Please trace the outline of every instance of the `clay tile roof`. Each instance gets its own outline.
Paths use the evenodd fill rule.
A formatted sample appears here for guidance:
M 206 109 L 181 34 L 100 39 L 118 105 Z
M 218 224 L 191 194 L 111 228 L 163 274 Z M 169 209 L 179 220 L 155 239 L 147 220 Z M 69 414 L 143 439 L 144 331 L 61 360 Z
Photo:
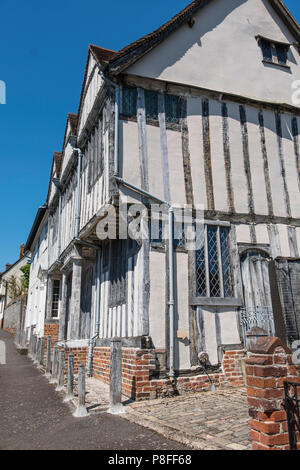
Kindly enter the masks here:
M 89 48 L 95 58 L 100 65 L 108 63 L 111 60 L 118 54 L 116 53 L 118 52 L 107 49 L 91 44 L 90 43 Z
M 76 135 L 77 131 L 78 117 L 76 114 L 70 113 L 68 115 L 67 121 L 69 121 L 70 122 L 71 130 L 72 135 Z
M 53 158 L 55 165 L 56 174 L 59 178 L 60 174 L 61 167 L 62 161 L 62 156 L 63 156 L 62 152 L 55 152 L 54 151 Z

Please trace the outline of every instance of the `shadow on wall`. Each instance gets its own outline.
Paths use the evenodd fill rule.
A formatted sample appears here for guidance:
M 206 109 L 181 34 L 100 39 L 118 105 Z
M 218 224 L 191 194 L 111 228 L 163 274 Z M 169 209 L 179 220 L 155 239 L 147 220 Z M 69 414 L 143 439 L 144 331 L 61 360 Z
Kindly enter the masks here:
M 215 15 L 210 15 L 209 20 L 204 23 L 201 22 L 201 16 L 200 19 L 200 26 L 191 28 L 187 24 L 182 26 L 186 26 L 185 41 L 180 43 L 176 42 L 176 48 L 169 48 L 166 58 L 167 62 L 160 63 L 158 60 L 155 64 L 153 72 L 158 75 L 161 75 L 163 71 L 169 67 L 171 67 L 179 61 L 196 42 L 202 48 L 201 38 L 209 32 L 214 30 L 217 26 L 223 22 L 226 17 L 242 4 L 247 2 L 249 0 L 219 0 L 220 6 L 215 9 Z M 203 2 L 204 4 L 203 8 L 207 7 L 206 4 L 211 2 Z M 202 11 L 200 8 L 195 14 Z M 172 37 L 171 33 L 170 37 Z

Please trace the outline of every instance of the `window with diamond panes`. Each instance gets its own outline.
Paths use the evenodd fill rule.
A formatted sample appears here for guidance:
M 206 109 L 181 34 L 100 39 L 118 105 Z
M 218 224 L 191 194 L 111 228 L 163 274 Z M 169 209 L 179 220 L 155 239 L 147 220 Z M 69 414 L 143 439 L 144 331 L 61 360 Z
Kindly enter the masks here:
M 196 296 L 202 297 L 221 298 L 225 297 L 227 298 L 232 297 L 231 267 L 230 258 L 229 235 L 229 228 L 210 225 L 206 225 L 197 231 L 197 245 L 195 254 L 196 268 Z
M 179 124 L 180 118 L 180 100 L 179 96 L 165 94 L 165 114 L 166 122 L 169 123 Z
M 205 251 L 206 253 L 205 246 L 205 230 L 203 226 L 197 232 L 197 248 L 195 253 L 196 257 L 196 295 L 202 297 L 207 297 L 206 278 L 206 256 Z
M 220 243 L 222 263 L 223 286 L 224 292 L 224 297 L 232 297 L 233 294 L 232 289 L 231 265 L 230 260 L 230 256 L 229 233 L 229 228 L 224 227 L 220 227 Z
M 145 103 L 146 119 L 158 120 L 158 93 L 154 91 L 149 90 L 145 90 L 144 92 L 145 96 Z
M 124 116 L 131 117 L 136 116 L 137 112 L 137 92 L 136 88 L 124 87 L 123 90 L 122 109 L 122 113 Z

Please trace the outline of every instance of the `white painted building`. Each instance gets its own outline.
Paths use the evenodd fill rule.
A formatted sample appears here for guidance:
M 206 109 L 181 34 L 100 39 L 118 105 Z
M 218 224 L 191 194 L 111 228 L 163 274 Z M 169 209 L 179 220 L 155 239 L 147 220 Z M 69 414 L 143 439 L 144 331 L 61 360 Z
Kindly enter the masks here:
M 90 45 L 77 116 L 69 115 L 61 154 L 55 154 L 44 218 L 38 231 L 48 229 L 43 251 L 38 254 L 32 266 L 27 326 L 37 324 L 41 333 L 44 318 L 58 320 L 60 341 L 88 340 L 94 337 L 98 345 L 105 344 L 110 337 L 121 336 L 128 345 L 137 345 L 145 336 L 152 347 L 165 352 L 167 364 L 179 373 L 196 365 L 198 352 L 207 351 L 211 365 L 220 364 L 224 350 L 242 348 L 246 329 L 256 323 L 290 342 L 299 337 L 300 325 L 299 295 L 300 273 L 300 162 L 299 151 L 300 107 L 293 103 L 293 84 L 300 72 L 300 28 L 280 0 L 197 0 L 156 31 L 116 52 Z M 197 251 L 189 251 L 184 239 L 175 241 L 173 254 L 174 268 L 174 321 L 172 326 L 169 241 L 159 238 L 138 242 L 127 240 L 100 241 L 97 235 L 97 225 L 111 205 L 119 208 L 124 201 L 130 204 L 141 201 L 145 203 L 165 201 L 172 206 L 190 204 L 193 209 L 204 207 L 204 222 Z M 47 273 L 48 296 L 45 301 L 45 285 L 39 279 L 40 272 Z M 31 246 L 37 246 L 37 232 Z

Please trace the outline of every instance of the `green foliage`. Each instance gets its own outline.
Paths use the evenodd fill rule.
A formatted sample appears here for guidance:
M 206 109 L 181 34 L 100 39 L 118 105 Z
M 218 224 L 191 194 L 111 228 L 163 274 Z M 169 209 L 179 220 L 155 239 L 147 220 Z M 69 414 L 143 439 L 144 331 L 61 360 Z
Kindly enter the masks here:
M 28 265 L 23 266 L 19 269 L 22 273 L 22 274 L 19 280 L 15 275 L 11 275 L 8 279 L 7 281 L 7 285 L 8 295 L 11 300 L 14 300 L 18 298 L 22 295 L 26 293 L 27 293 L 29 285 L 30 267 L 29 263 Z
M 7 283 L 8 296 L 13 300 L 14 300 L 21 296 L 22 294 L 22 286 L 20 282 L 16 277 L 17 276 L 13 275 L 8 278 Z
M 30 270 L 30 266 L 28 263 L 20 268 L 21 272 L 23 273 L 21 277 L 21 284 L 23 293 L 27 292 L 29 285 Z

